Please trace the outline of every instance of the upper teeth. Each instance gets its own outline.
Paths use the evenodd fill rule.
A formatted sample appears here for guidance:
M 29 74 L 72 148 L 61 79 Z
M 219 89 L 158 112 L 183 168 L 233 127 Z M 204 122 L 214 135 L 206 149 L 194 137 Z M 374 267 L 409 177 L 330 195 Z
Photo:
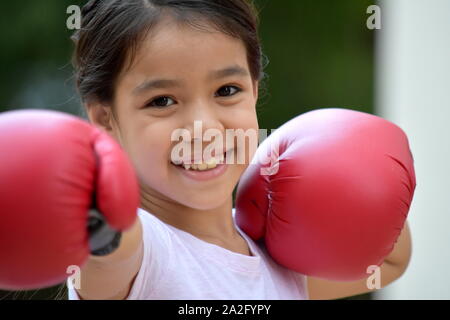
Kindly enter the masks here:
M 197 164 L 188 164 L 181 162 L 183 161 L 172 162 L 176 165 L 181 165 L 187 170 L 191 169 L 192 170 L 197 170 L 201 171 L 214 168 L 218 165 L 216 164 L 222 163 L 224 160 L 224 156 L 223 154 L 218 158 L 212 158 L 203 163 Z

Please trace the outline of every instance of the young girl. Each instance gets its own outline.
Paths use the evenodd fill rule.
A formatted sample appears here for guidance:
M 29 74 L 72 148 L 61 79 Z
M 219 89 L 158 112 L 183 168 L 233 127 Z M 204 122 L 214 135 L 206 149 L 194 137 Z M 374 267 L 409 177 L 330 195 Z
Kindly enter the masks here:
M 90 121 L 112 135 L 128 154 L 139 177 L 141 204 L 135 225 L 123 235 L 120 247 L 113 253 L 104 257 L 91 256 L 81 273 L 81 289 L 69 289 L 69 299 L 283 299 L 338 298 L 368 291 L 365 280 L 349 283 L 333 283 L 308 278 L 308 290 L 306 276 L 284 268 L 273 261 L 262 245 L 255 243 L 237 227 L 233 218 L 232 193 L 241 175 L 246 168 L 246 164 L 227 164 L 209 174 L 174 165 L 170 157 L 175 143 L 170 139 L 172 133 L 180 127 L 194 133 L 194 121 L 201 121 L 203 130 L 214 129 L 224 132 L 228 129 L 258 130 L 256 107 L 260 82 L 263 78 L 262 52 L 258 36 L 256 11 L 250 2 L 245 0 L 98 0 L 89 2 L 82 10 L 82 28 L 73 36 L 76 44 L 75 60 L 78 88 Z M 383 286 L 401 275 L 409 258 L 394 256 L 390 260 L 395 268 L 386 269 Z M 400 238 L 399 243 L 409 244 L 408 231 Z M 235 148 L 222 152 L 234 156 Z

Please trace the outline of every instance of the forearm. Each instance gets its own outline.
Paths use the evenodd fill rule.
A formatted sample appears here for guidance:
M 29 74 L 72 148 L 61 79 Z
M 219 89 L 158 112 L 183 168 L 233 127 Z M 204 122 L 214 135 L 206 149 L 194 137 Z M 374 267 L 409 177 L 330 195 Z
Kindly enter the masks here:
M 407 220 L 404 226 L 392 252 L 385 258 L 385 263 L 398 268 L 402 273 L 406 270 L 410 260 L 412 251 L 412 244 L 409 226 Z
M 411 256 L 412 247 L 411 242 L 411 237 L 408 222 L 406 221 L 404 226 L 399 237 L 396 242 L 394 248 L 390 254 L 386 257 L 383 263 L 380 268 L 380 275 L 381 279 L 380 283 L 382 289 L 396 280 L 401 277 L 408 267 Z
M 386 257 L 384 262 L 381 266 L 379 271 L 380 279 L 380 289 L 388 285 L 400 277 L 404 272 L 408 266 L 411 254 L 411 240 L 409 227 L 407 222 L 406 222 L 392 252 Z M 308 277 L 308 284 L 310 299 L 335 299 L 353 296 L 374 291 L 376 289 L 369 289 L 367 281 L 371 275 L 360 280 L 349 282 L 336 282 L 312 277 Z
M 103 257 L 95 256 L 90 256 L 88 261 L 81 270 L 81 278 L 80 289 L 77 290 L 80 296 L 85 299 L 122 299 L 126 298 L 134 278 L 139 270 L 141 264 L 143 252 L 142 235 L 142 226 L 139 218 L 137 218 L 135 224 L 128 230 L 122 233 L 122 237 L 119 247 L 111 254 Z

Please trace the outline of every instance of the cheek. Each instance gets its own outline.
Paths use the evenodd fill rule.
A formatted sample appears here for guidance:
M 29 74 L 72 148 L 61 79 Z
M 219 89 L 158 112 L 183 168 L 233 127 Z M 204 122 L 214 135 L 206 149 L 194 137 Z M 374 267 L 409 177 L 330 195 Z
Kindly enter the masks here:
M 168 164 L 170 153 L 170 137 L 171 131 L 160 125 L 155 124 L 133 129 L 128 134 L 126 139 L 127 151 L 130 156 L 138 176 L 144 183 L 150 187 L 155 188 L 161 185 L 162 182 L 167 181 L 168 173 Z
M 167 183 L 169 175 L 168 169 L 171 144 L 170 140 L 174 125 L 170 120 L 158 118 L 153 118 L 138 109 L 127 99 L 125 95 L 118 95 L 117 104 L 124 107 L 119 110 L 121 144 L 128 154 L 138 177 L 145 185 L 153 189 L 157 190 L 161 188 L 167 189 Z
M 240 128 L 246 130 L 253 130 L 257 133 L 259 128 L 256 110 L 256 102 L 253 98 L 249 98 L 244 102 L 242 107 L 237 110 L 237 114 L 233 115 L 233 128 Z
M 249 164 L 255 152 L 258 145 L 259 133 L 259 127 L 256 113 L 254 109 L 243 109 L 231 119 L 227 127 L 234 130 L 236 136 L 235 140 L 236 148 L 236 163 L 247 165 Z

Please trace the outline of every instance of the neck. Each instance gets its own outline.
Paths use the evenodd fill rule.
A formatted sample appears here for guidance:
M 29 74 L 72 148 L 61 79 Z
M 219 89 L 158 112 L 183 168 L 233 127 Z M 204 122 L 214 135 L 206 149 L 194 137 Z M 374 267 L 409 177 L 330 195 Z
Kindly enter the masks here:
M 217 240 L 221 242 L 230 242 L 235 240 L 240 237 L 232 218 L 232 195 L 221 204 L 214 208 L 203 210 L 189 207 L 173 201 L 151 190 L 141 188 L 141 207 L 145 210 L 153 214 L 162 221 L 177 228 L 207 241 L 214 242 Z

